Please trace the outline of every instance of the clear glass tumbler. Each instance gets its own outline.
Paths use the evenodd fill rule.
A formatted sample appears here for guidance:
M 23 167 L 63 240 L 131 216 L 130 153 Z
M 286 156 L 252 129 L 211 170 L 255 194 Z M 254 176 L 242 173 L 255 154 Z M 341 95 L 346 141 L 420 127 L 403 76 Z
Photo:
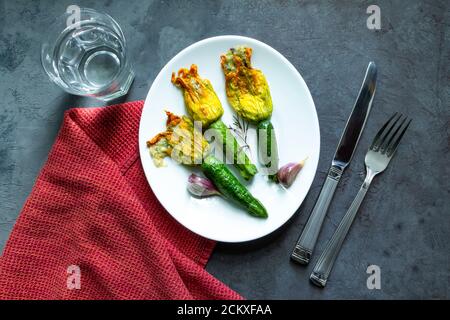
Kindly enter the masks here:
M 42 44 L 41 53 L 42 66 L 52 81 L 71 94 L 94 97 L 106 101 L 114 99 L 127 93 L 134 78 L 131 64 L 127 56 L 125 39 L 120 27 L 114 19 L 107 14 L 98 12 L 92 9 L 82 8 L 77 11 L 77 15 L 67 13 L 58 18 L 49 28 L 46 41 Z

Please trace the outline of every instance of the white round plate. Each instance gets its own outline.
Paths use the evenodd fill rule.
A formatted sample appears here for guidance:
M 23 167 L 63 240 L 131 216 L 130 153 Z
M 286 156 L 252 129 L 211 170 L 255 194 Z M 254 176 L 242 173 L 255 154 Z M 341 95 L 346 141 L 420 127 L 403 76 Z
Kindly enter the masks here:
M 160 72 L 154 81 L 147 96 L 140 121 L 139 136 L 140 157 L 146 177 L 155 195 L 167 211 L 180 223 L 192 231 L 206 238 L 224 242 L 241 242 L 253 240 L 269 234 L 284 224 L 298 209 L 305 197 L 312 183 L 317 168 L 320 149 L 320 136 L 319 125 L 314 103 L 308 88 L 301 76 L 292 64 L 276 50 L 257 40 L 239 36 L 219 36 L 200 41 L 184 49 L 168 62 Z M 176 72 L 183 67 L 188 68 L 192 64 L 197 64 L 200 76 L 210 80 L 224 108 L 223 122 L 232 125 L 234 113 L 226 98 L 224 77 L 220 64 L 220 55 L 236 45 L 246 45 L 253 48 L 252 67 L 262 70 L 268 81 L 274 105 L 272 119 L 276 134 L 281 165 L 307 158 L 306 163 L 293 185 L 288 189 L 284 189 L 280 185 L 268 182 L 266 177 L 258 174 L 246 185 L 252 194 L 262 202 L 268 211 L 269 217 L 265 219 L 252 217 L 243 210 L 220 197 L 212 197 L 200 199 L 192 197 L 186 189 L 188 177 L 193 169 L 178 164 L 170 158 L 165 158 L 166 167 L 158 168 L 154 165 L 145 142 L 165 128 L 166 115 L 163 110 L 169 110 L 179 115 L 187 114 L 181 91 L 171 83 L 171 73 Z M 257 163 L 257 146 L 255 129 L 250 128 L 247 142 L 251 147 L 251 158 Z

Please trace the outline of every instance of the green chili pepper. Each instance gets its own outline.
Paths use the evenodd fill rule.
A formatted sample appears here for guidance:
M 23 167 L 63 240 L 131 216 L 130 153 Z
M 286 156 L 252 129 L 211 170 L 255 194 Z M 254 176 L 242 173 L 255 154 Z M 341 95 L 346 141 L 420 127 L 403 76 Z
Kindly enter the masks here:
M 265 208 L 259 200 L 254 197 L 247 189 L 231 172 L 225 165 L 212 155 L 208 155 L 200 166 L 207 177 L 212 180 L 214 184 L 217 188 L 225 197 L 246 208 L 249 214 L 256 217 L 267 218 L 268 214 Z
M 247 180 L 251 179 L 258 171 L 255 165 L 251 161 L 246 154 L 244 149 L 240 147 L 237 141 L 231 133 L 229 129 L 221 120 L 217 120 L 210 125 L 211 129 L 215 130 L 218 141 L 222 146 L 222 148 L 226 153 L 226 150 L 232 150 L 233 156 L 233 164 L 238 170 L 242 177 Z

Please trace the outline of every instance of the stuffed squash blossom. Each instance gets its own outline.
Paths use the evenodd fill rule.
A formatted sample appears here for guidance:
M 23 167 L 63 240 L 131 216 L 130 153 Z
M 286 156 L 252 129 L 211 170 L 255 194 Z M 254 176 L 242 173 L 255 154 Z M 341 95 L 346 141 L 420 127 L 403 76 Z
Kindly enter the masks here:
M 163 159 L 168 156 L 181 163 L 187 165 L 193 165 L 202 163 L 203 155 L 207 153 L 209 148 L 209 144 L 203 136 L 202 133 L 195 129 L 191 119 L 185 116 L 179 117 L 168 111 L 166 111 L 167 118 L 166 125 L 166 131 L 157 134 L 157 135 L 147 142 L 147 147 L 149 147 L 150 153 L 155 165 L 158 167 L 164 166 Z
M 226 84 L 226 92 L 228 100 L 230 104 L 238 115 L 249 122 L 258 123 L 263 120 L 269 119 L 272 113 L 273 107 L 270 91 L 267 81 L 264 75 L 260 70 L 252 68 L 251 63 L 252 49 L 244 46 L 237 46 L 236 48 L 232 48 L 225 54 L 221 56 L 221 65 L 225 76 Z
M 258 129 L 258 156 L 260 161 L 266 168 L 266 173 L 271 180 L 277 181 L 278 161 L 279 161 L 275 131 L 270 119 L 273 111 L 273 104 L 268 83 L 262 71 L 253 68 L 251 64 L 252 49 L 244 46 L 237 46 L 221 56 L 221 65 L 225 76 L 227 97 L 230 104 L 238 115 L 246 121 L 256 124 Z
M 184 99 L 189 115 L 196 121 L 200 121 L 204 127 L 208 127 L 213 122 L 222 117 L 224 111 L 220 101 L 212 86 L 211 82 L 207 79 L 202 79 L 198 74 L 198 68 L 194 63 L 189 69 L 183 68 L 178 71 L 178 77 L 172 72 L 172 82 L 183 90 Z

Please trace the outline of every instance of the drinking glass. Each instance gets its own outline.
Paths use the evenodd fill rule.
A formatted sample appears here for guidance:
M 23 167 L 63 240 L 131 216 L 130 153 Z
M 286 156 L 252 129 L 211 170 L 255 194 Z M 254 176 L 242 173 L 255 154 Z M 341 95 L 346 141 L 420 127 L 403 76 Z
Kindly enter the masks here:
M 48 35 L 41 48 L 41 60 L 43 68 L 52 81 L 71 94 L 94 97 L 106 101 L 114 99 L 127 93 L 134 78 L 134 73 L 126 51 L 126 42 L 120 26 L 110 15 L 86 8 L 79 8 L 77 19 L 73 19 L 73 14 L 67 13 L 56 19 L 54 23 L 49 26 Z

